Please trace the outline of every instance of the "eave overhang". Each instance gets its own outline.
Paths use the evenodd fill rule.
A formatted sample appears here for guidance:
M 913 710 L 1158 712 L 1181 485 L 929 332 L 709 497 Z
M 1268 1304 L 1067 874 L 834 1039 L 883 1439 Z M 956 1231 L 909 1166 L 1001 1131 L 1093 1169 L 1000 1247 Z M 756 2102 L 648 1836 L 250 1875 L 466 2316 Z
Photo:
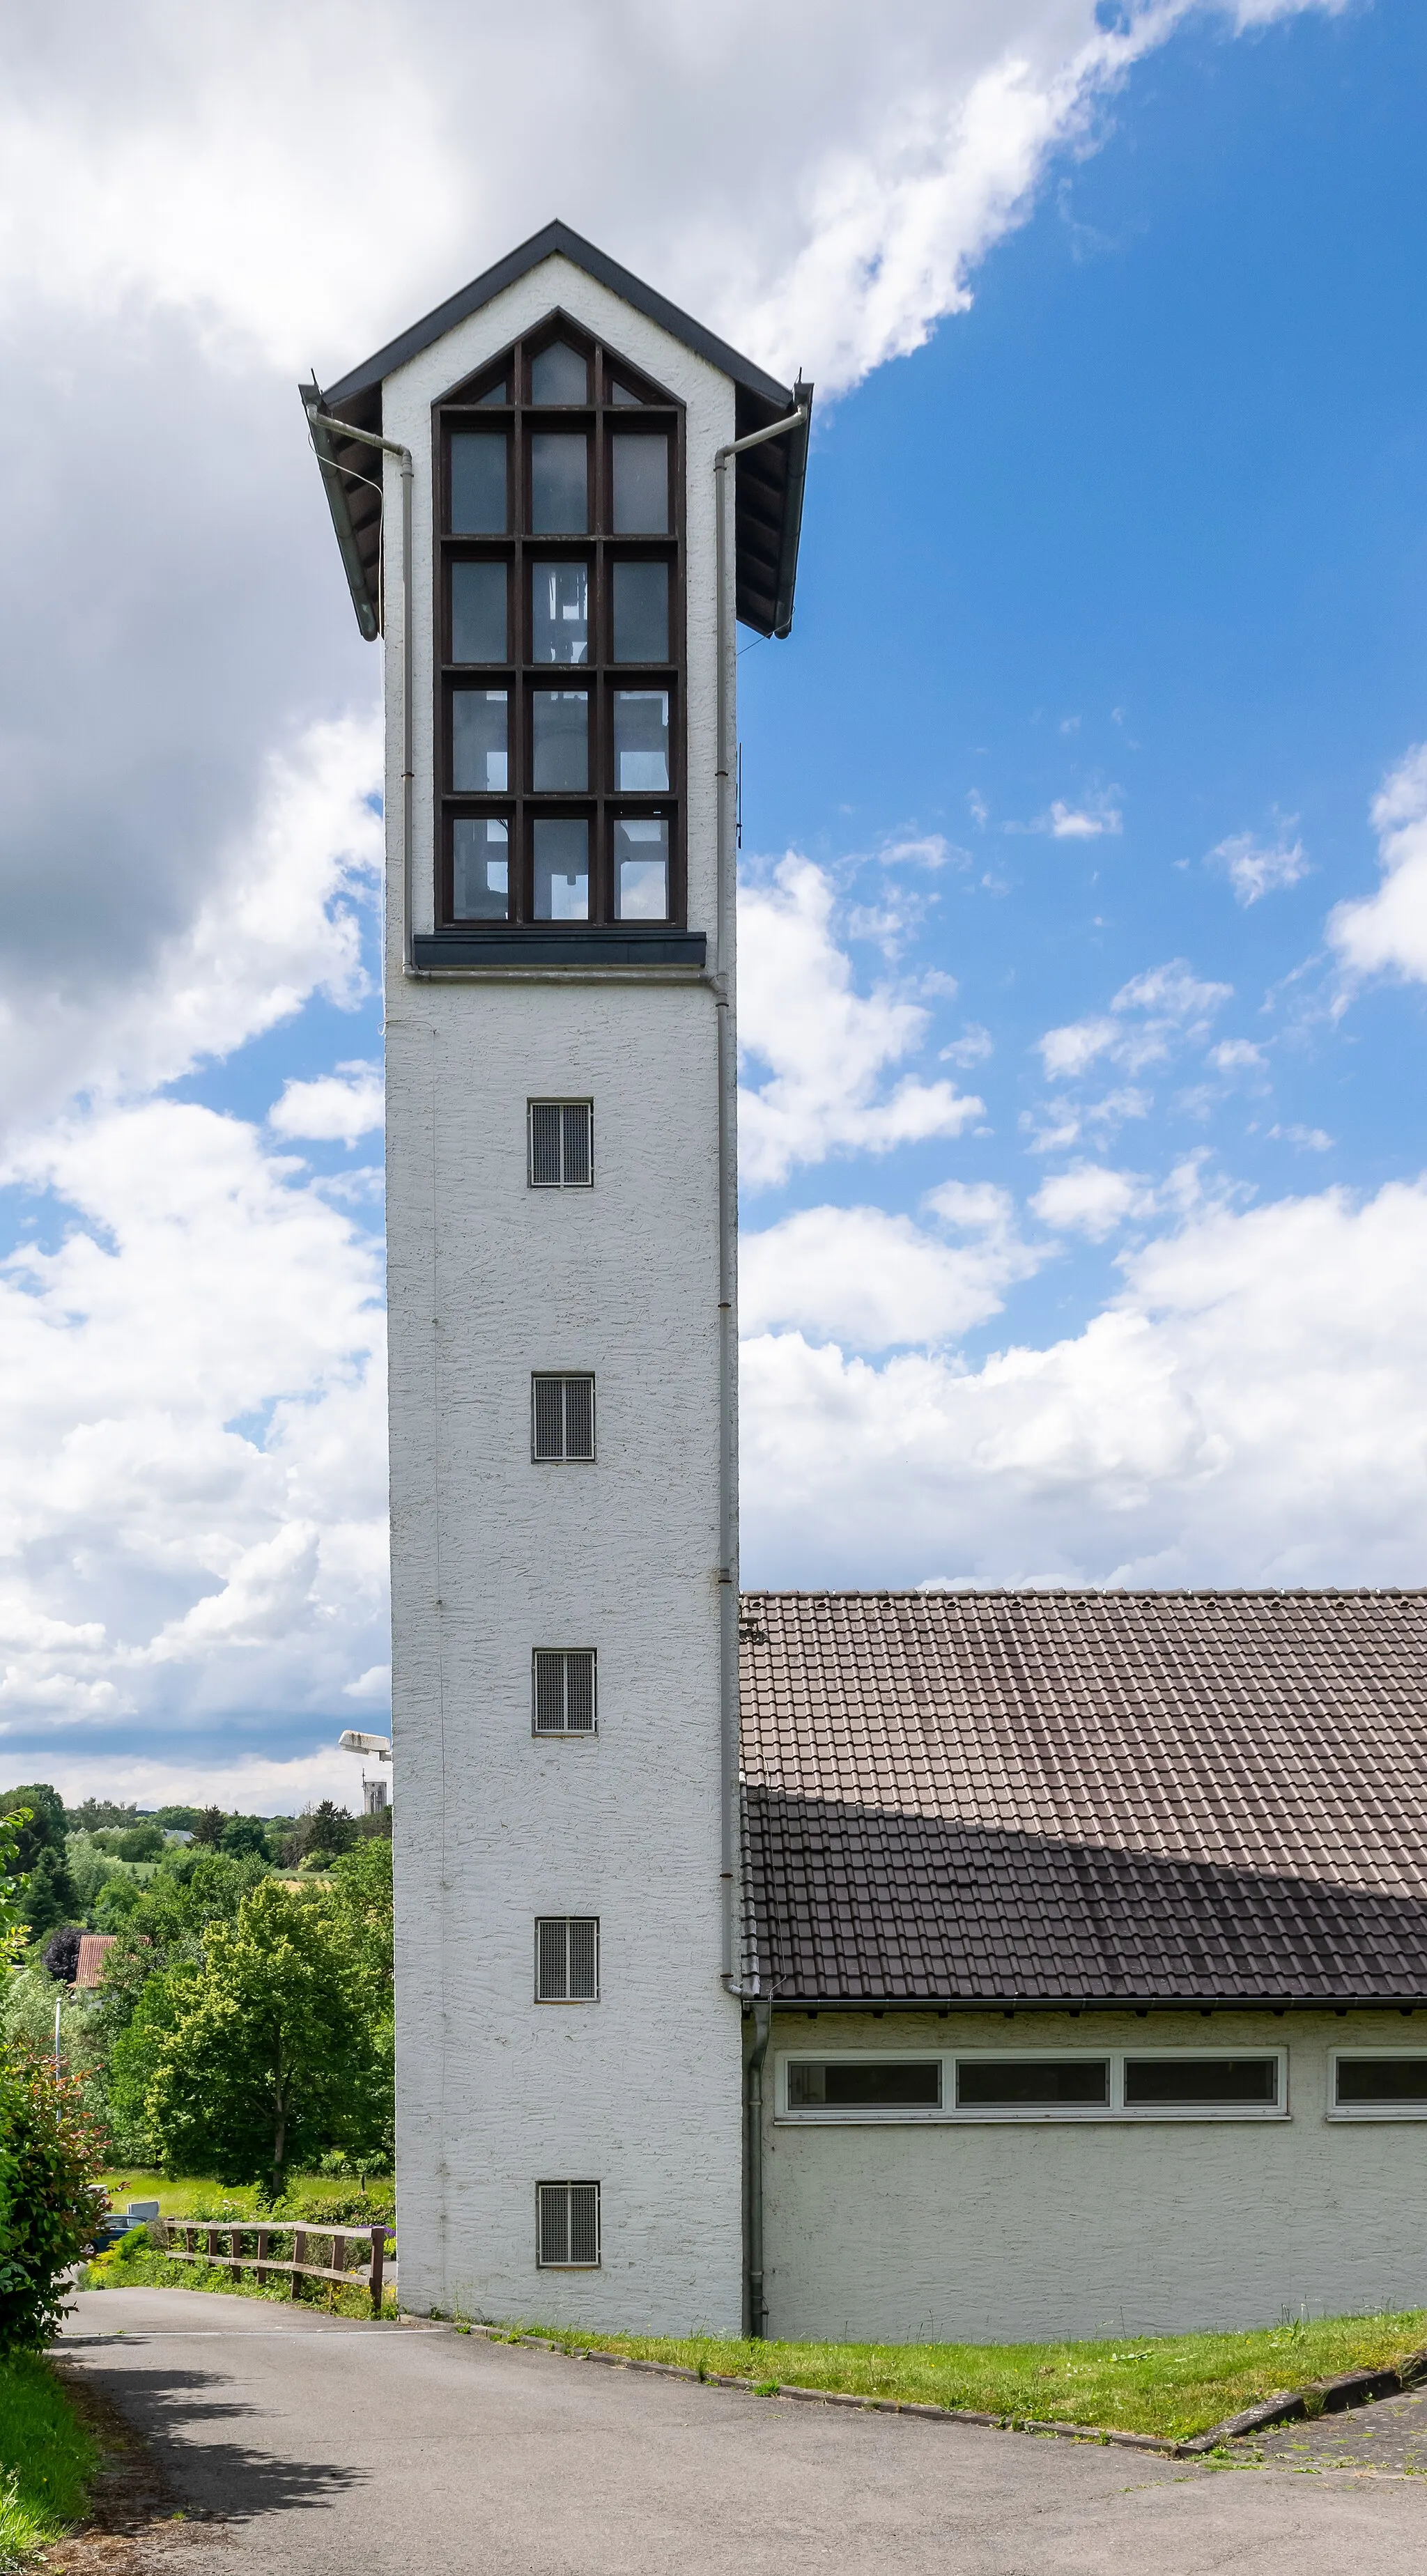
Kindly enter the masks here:
M 735 462 L 736 615 L 759 636 L 783 638 L 792 622 L 813 387 L 782 385 L 564 223 L 555 220 L 319 395 L 315 386 L 302 388 L 309 419 L 315 394 L 321 410 L 368 432 L 381 434 L 384 380 L 548 258 L 561 255 L 728 377 L 735 387 L 735 436 L 742 439 L 803 405 L 807 415 L 795 429 L 748 452 Z M 381 628 L 381 508 L 371 452 L 313 425 L 313 438 L 361 632 L 370 640 Z

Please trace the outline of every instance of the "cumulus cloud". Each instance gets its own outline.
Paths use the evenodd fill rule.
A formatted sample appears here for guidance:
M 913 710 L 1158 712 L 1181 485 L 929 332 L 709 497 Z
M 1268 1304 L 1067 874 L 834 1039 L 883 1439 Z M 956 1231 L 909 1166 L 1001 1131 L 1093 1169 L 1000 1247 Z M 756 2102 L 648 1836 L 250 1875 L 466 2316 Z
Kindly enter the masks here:
M 743 1236 L 740 1251 L 740 1322 L 748 1332 L 793 1324 L 816 1340 L 833 1338 L 846 1347 L 867 1351 L 914 1343 L 931 1344 L 960 1335 L 1001 1309 L 1005 1288 L 1032 1273 L 1047 1255 L 1019 1238 L 1011 1196 L 997 1187 L 949 1183 L 928 1196 L 927 1213 L 942 1234 L 872 1207 L 821 1207 L 794 1214 L 770 1228 Z
M 925 1084 L 909 1073 L 888 1084 L 889 1073 L 922 1045 L 929 1018 L 925 1008 L 880 989 L 864 997 L 853 990 L 851 966 L 832 933 L 833 889 L 825 872 L 804 858 L 789 854 L 764 882 L 745 882 L 739 900 L 740 1041 L 747 1058 L 768 1068 L 761 1083 L 750 1078 L 740 1098 L 740 1162 L 743 1179 L 753 1186 L 782 1182 L 794 1167 L 850 1150 L 882 1153 L 899 1144 L 956 1135 L 982 1113 L 983 1103 L 943 1080 Z
M 1116 836 L 1122 831 L 1123 819 L 1121 811 L 1108 803 L 1097 802 L 1080 806 L 1071 806 L 1061 800 L 1055 800 L 1039 828 L 1047 829 L 1056 839 L 1090 839 L 1106 835 Z
M 1232 986 L 1197 979 L 1182 958 L 1150 969 L 1127 982 L 1113 998 L 1109 1015 L 1103 1013 L 1046 1032 L 1037 1043 L 1048 1079 L 1073 1081 L 1103 1057 L 1132 1073 L 1167 1058 L 1173 1045 L 1203 1035 L 1211 1016 L 1232 996 Z
M 1269 1584 L 1419 1581 L 1427 1536 L 1427 1305 L 1419 1288 L 1427 1253 L 1427 1185 L 1391 1184 L 1363 1205 L 1338 1190 L 1241 1214 L 1218 1208 L 1143 1246 L 1124 1261 L 1124 1291 L 1079 1334 L 1043 1349 L 1012 1346 L 972 1370 L 951 1356 L 905 1352 L 879 1366 L 790 1332 L 751 1339 L 743 1358 L 743 1554 L 758 1580 L 874 1583 L 914 1579 Z
M 1129 1218 L 1147 1211 L 1155 1205 L 1154 1191 L 1140 1176 L 1106 1166 L 1081 1163 L 1062 1173 L 1049 1176 L 1029 1202 L 1036 1217 L 1052 1228 L 1084 1234 L 1092 1240 L 1102 1241 Z
M 334 1074 L 308 1081 L 290 1080 L 269 1114 L 269 1126 L 283 1137 L 350 1144 L 384 1123 L 384 1088 L 380 1068 L 362 1063 L 341 1064 Z
M 1227 1040 L 1221 1042 L 1210 1050 L 1208 1061 L 1216 1071 L 1227 1077 L 1259 1070 L 1265 1065 L 1264 1050 L 1249 1040 Z
M 1309 863 L 1301 839 L 1289 839 L 1296 817 L 1287 821 L 1275 842 L 1261 842 L 1250 831 L 1233 835 L 1218 843 L 1209 855 L 1210 862 L 1224 866 L 1238 902 L 1247 907 L 1262 899 L 1267 893 L 1296 885 L 1308 872 Z
M 1356 978 L 1383 972 L 1413 981 L 1427 981 L 1427 745 L 1415 745 L 1385 780 L 1372 808 L 1372 820 L 1378 834 L 1382 882 L 1375 895 L 1337 905 L 1328 918 L 1327 935 L 1343 966 Z

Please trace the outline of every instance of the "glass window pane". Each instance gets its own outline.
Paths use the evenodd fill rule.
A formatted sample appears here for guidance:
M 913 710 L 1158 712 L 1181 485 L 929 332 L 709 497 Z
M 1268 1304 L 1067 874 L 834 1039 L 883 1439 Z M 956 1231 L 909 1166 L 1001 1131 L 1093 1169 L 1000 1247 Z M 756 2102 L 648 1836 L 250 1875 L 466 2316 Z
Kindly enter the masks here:
M 613 567 L 613 655 L 617 662 L 663 662 L 669 658 L 669 566 L 662 562 L 616 562 Z
M 586 819 L 561 818 L 536 818 L 533 827 L 534 863 L 534 918 L 547 921 L 583 921 L 589 919 L 589 828 Z
M 508 702 L 506 690 L 457 689 L 452 698 L 452 785 L 457 792 L 504 792 L 508 785 Z
M 1267 2056 L 1232 2059 L 1196 2058 L 1171 2054 L 1160 2058 L 1127 2058 L 1125 2068 L 1125 2101 L 1128 2106 L 1157 2105 L 1175 2106 L 1254 2105 L 1273 2107 L 1277 2100 L 1277 2061 Z
M 852 2064 L 838 2062 L 795 2064 L 789 2066 L 788 2097 L 789 2108 L 836 2107 L 860 2108 L 939 2107 L 941 2097 L 941 2067 L 936 2060 L 914 2062 L 892 2061 Z
M 661 819 L 640 817 L 616 820 L 614 832 L 615 879 L 615 908 L 617 919 L 662 921 L 669 919 L 669 824 Z
M 508 525 L 507 480 L 507 437 L 503 431 L 453 431 L 450 442 L 451 528 L 454 534 L 504 534 Z
M 609 400 L 616 405 L 633 406 L 640 404 L 643 399 L 623 384 L 613 380 L 609 387 Z
M 1339 2058 L 1337 2066 L 1337 2104 L 1418 2105 L 1427 2107 L 1427 2056 L 1408 2055 L 1396 2058 Z
M 668 437 L 617 434 L 612 438 L 613 464 L 613 527 L 616 534 L 667 534 L 669 529 Z
M 532 701 L 533 757 L 533 786 L 537 792 L 584 791 L 588 788 L 588 693 L 544 690 L 534 693 Z
M 585 533 L 588 526 L 587 471 L 588 440 L 583 433 L 543 432 L 532 436 L 532 530 L 537 533 Z
M 507 571 L 504 562 L 456 562 L 451 566 L 452 658 L 458 662 L 503 662 L 507 657 Z
M 509 399 L 509 390 L 507 380 L 502 378 L 477 398 L 480 406 L 495 405 L 504 405 Z
M 1108 2060 L 1080 2059 L 1048 2060 L 959 2061 L 957 2068 L 957 2107 L 1011 2108 L 1060 2105 L 1108 2105 L 1109 2096 Z
M 583 563 L 535 560 L 531 568 L 532 658 L 536 663 L 587 663 L 589 656 L 588 601 L 589 567 Z
M 457 920 L 505 920 L 509 918 L 509 846 L 507 822 L 488 817 L 457 818 L 453 832 L 453 917 Z
M 621 793 L 667 792 L 669 787 L 669 693 L 665 691 L 615 691 L 613 715 L 616 786 Z
M 584 404 L 588 398 L 587 361 L 566 343 L 557 342 L 535 357 L 532 366 L 532 400 L 538 404 Z

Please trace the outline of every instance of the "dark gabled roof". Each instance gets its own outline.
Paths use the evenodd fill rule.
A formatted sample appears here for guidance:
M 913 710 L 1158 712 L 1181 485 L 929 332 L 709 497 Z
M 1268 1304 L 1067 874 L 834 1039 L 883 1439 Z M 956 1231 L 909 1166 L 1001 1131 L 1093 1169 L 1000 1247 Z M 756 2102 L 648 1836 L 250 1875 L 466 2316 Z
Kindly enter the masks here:
M 812 386 L 784 386 L 558 219 L 548 225 L 324 391 L 323 407 L 359 428 L 381 430 L 381 387 L 388 376 L 546 259 L 558 254 L 591 276 L 728 377 L 736 387 L 735 435 L 741 439 L 791 411 L 796 398 L 811 407 Z M 762 635 L 785 637 L 791 628 L 808 443 L 808 423 L 736 460 L 736 615 Z M 352 589 L 363 633 L 375 633 L 379 577 L 379 504 L 356 479 L 372 473 L 371 457 L 354 442 L 334 449 L 350 511 L 351 531 L 361 569 Z M 369 613 L 365 616 L 357 582 L 364 584 Z M 338 520 L 338 534 L 347 555 L 346 533 Z
M 1427 1596 L 1419 1592 L 745 1594 L 742 1681 L 747 1982 L 792 2003 L 1330 2004 L 1427 2002 Z

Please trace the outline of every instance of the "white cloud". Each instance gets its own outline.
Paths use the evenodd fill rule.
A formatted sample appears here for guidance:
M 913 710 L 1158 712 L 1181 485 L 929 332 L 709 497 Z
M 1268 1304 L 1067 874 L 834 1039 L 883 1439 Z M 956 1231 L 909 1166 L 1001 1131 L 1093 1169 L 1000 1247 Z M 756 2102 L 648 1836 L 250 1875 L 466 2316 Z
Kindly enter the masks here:
M 1387 972 L 1408 980 L 1427 981 L 1427 742 L 1413 747 L 1386 779 L 1372 807 L 1372 819 L 1378 834 L 1383 881 L 1375 895 L 1337 905 L 1328 917 L 1327 933 L 1343 964 L 1355 977 Z
M 968 854 L 950 843 L 942 834 L 929 834 L 921 836 L 892 841 L 882 846 L 877 854 L 884 865 L 912 864 L 931 870 L 938 870 L 953 860 L 960 864 L 966 864 Z
M 268 1124 L 276 1133 L 287 1138 L 354 1143 L 357 1138 L 384 1124 L 384 1089 L 380 1068 L 357 1063 L 339 1066 L 336 1073 L 308 1081 L 290 1080 L 269 1114 Z
M 1244 906 L 1252 905 L 1268 893 L 1295 885 L 1308 873 L 1309 864 L 1301 839 L 1287 839 L 1297 818 L 1289 818 L 1275 844 L 1260 842 L 1250 831 L 1231 836 L 1220 842 L 1209 854 L 1210 862 L 1220 861 L 1226 869 L 1237 900 Z
M 960 1037 L 939 1050 L 939 1060 L 952 1063 L 966 1069 L 989 1058 L 994 1052 L 994 1042 L 989 1031 L 981 1024 L 969 1023 Z
M 822 869 L 792 854 L 777 865 L 767 883 L 744 883 L 739 898 L 740 1041 L 746 1054 L 770 1068 L 761 1086 L 750 1082 L 740 1095 L 740 1161 L 743 1178 L 752 1185 L 780 1183 L 795 1165 L 817 1162 L 840 1150 L 881 1153 L 903 1143 L 956 1135 L 982 1112 L 982 1103 L 943 1081 L 924 1084 L 908 1073 L 888 1089 L 885 1076 L 923 1043 L 928 1017 L 923 1008 L 881 989 L 862 997 L 852 989 L 851 967 L 830 931 L 834 893 Z
M 331 1749 L 286 1759 L 223 1752 L 221 1735 L 168 1756 L 118 1754 L 104 1749 L 77 1754 L 60 1743 L 44 1752 L 44 1776 L 73 1806 L 94 1795 L 152 1810 L 169 1805 L 218 1805 L 227 1812 L 295 1816 L 327 1797 L 353 1814 L 361 1812 L 361 1760 L 337 1751 L 335 1724 Z
M 1208 1060 L 1215 1070 L 1226 1076 L 1249 1072 L 1262 1068 L 1266 1060 L 1261 1047 L 1247 1040 L 1227 1040 L 1219 1043 L 1210 1052 Z
M 743 1547 L 750 1580 L 872 1583 L 923 1578 L 1210 1583 L 1418 1582 L 1427 1542 L 1427 1303 L 1427 1185 L 1390 1185 L 1363 1206 L 1336 1190 L 1238 1215 L 1218 1208 L 1127 1257 L 1124 1292 L 1080 1334 L 1044 1349 L 1010 1347 L 973 1371 L 939 1355 L 900 1354 L 879 1367 L 791 1333 L 752 1339 L 743 1357 Z
M 1105 1166 L 1081 1163 L 1068 1171 L 1047 1177 L 1030 1202 L 1033 1212 L 1045 1225 L 1062 1230 L 1079 1232 L 1096 1241 L 1103 1240 L 1129 1218 L 1149 1211 L 1155 1204 L 1153 1191 L 1139 1176 Z
M 1122 830 L 1122 812 L 1108 803 L 1096 803 L 1079 807 L 1071 807 L 1061 800 L 1056 800 L 1040 828 L 1047 829 L 1056 839 L 1087 839 L 1108 835 L 1119 835 Z
M 1276 1125 L 1267 1130 L 1271 1138 L 1288 1142 L 1304 1150 L 1324 1153 L 1332 1148 L 1334 1140 L 1328 1132 L 1320 1128 L 1298 1124 Z
M 1095 1060 L 1120 1043 L 1124 1033 L 1117 1022 L 1104 1015 L 1049 1030 L 1037 1043 L 1047 1078 L 1053 1080 L 1078 1078 Z
M 1102 1056 L 1132 1073 L 1167 1058 L 1173 1045 L 1202 1035 L 1210 1017 L 1233 994 L 1230 986 L 1196 979 L 1184 960 L 1177 959 L 1151 969 L 1128 981 L 1112 999 L 1109 1016 L 1101 1014 L 1046 1032 L 1037 1043 L 1048 1080 L 1074 1080 Z
M 794 1325 L 818 1339 L 833 1338 L 858 1351 L 942 1341 L 963 1333 L 1001 1308 L 1005 1287 L 1031 1274 L 1046 1254 L 1018 1238 L 1010 1195 L 998 1188 L 951 1183 L 929 1195 L 928 1214 L 964 1240 L 948 1244 L 912 1221 L 871 1207 L 804 1210 L 761 1232 L 743 1235 L 740 1247 L 740 1314 L 742 1329 L 756 1333 L 778 1325 Z
M 64 1224 L 53 1249 L 25 1246 L 0 1267 L 0 1718 L 176 1720 L 324 1707 L 385 1650 L 385 1420 L 379 1244 L 263 1151 L 253 1128 L 196 1106 L 159 1102 L 78 1116 L 15 1151 L 6 1178 L 49 1195 Z

